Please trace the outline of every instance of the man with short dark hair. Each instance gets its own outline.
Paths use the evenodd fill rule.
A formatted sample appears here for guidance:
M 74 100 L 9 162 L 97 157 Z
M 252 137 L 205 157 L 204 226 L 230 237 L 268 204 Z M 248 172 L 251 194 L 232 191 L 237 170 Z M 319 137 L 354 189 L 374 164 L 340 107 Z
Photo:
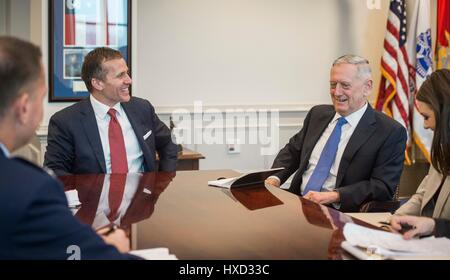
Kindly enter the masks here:
M 37 46 L 21 40 L 10 37 L 0 36 L 0 219 L 1 223 L 0 236 L 0 259 L 67 259 L 72 256 L 70 248 L 79 248 L 77 256 L 72 257 L 83 259 L 133 259 L 138 257 L 120 253 L 129 251 L 129 241 L 123 230 L 118 230 L 102 238 L 88 226 L 83 225 L 74 218 L 68 208 L 62 185 L 52 178 L 40 168 L 26 161 L 20 159 L 10 158 L 10 152 L 14 151 L 23 146 L 31 140 L 43 116 L 43 101 L 47 91 L 44 71 L 41 59 L 41 51 Z
M 153 107 L 147 100 L 130 96 L 130 87 L 132 82 L 126 62 L 119 51 L 110 48 L 102 47 L 93 50 L 85 57 L 82 68 L 82 77 L 91 96 L 53 115 L 50 120 L 48 134 L 48 143 L 44 165 L 54 171 L 57 175 L 91 173 L 131 173 L 151 171 L 175 171 L 177 159 L 177 146 L 172 142 L 170 130 L 157 116 Z M 156 165 L 156 151 L 159 156 L 159 169 Z
M 372 201 L 385 201 L 392 200 L 394 194 L 402 172 L 407 135 L 401 124 L 381 113 L 373 110 L 368 103 L 367 98 L 371 92 L 373 84 L 370 66 L 367 60 L 355 55 L 345 55 L 335 60 L 330 71 L 330 93 L 333 105 L 321 105 L 313 107 L 306 116 L 301 131 L 292 137 L 289 142 L 279 153 L 272 166 L 286 168 L 265 181 L 269 185 L 280 186 L 295 172 L 289 191 L 320 204 L 329 204 L 342 211 L 351 212 L 358 211 L 365 202 Z

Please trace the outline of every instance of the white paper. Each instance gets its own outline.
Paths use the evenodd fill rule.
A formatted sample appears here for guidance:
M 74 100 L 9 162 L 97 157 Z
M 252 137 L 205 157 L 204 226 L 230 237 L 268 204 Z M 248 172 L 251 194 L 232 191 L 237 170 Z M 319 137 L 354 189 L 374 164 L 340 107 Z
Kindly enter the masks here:
M 208 181 L 208 185 L 213 186 L 221 187 L 226 188 L 230 188 L 232 183 L 236 181 L 239 177 L 235 177 L 231 178 L 223 179 L 218 180 Z
M 261 176 L 268 177 L 273 174 L 284 169 L 285 168 L 276 168 L 272 169 L 262 170 L 246 173 L 241 175 L 242 176 L 237 177 L 222 179 L 218 180 L 208 181 L 208 185 L 213 186 L 226 188 L 230 188 L 233 187 L 233 183 L 242 178 L 246 177 L 248 177 L 243 180 L 247 180 L 252 181 L 257 180 L 253 183 L 258 183 L 257 181 L 260 181 L 261 177 Z M 242 184 L 242 179 L 241 182 Z
M 76 208 L 80 206 L 81 206 L 81 202 L 79 200 L 78 194 L 77 190 L 68 190 L 70 191 L 66 191 L 65 193 L 68 203 L 69 208 Z
M 445 258 L 450 257 L 450 239 L 430 237 L 421 239 L 404 240 L 402 236 L 399 234 L 378 230 L 368 228 L 351 223 L 347 223 L 344 227 L 344 235 L 347 241 L 350 245 L 365 248 L 370 248 L 370 251 L 378 255 L 381 255 L 387 258 L 400 258 L 421 257 L 425 258 L 432 257 L 440 257 Z
M 176 256 L 174 254 L 170 254 L 168 248 L 154 248 L 150 249 L 146 249 L 130 251 L 130 255 L 131 254 L 138 256 L 147 260 L 177 260 Z

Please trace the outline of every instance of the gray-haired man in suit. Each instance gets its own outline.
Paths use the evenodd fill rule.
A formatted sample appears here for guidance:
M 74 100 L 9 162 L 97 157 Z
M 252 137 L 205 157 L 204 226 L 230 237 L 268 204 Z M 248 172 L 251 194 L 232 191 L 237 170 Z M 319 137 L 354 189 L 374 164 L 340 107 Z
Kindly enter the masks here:
M 405 129 L 401 124 L 379 112 L 375 111 L 368 103 L 367 98 L 371 92 L 373 83 L 369 64 L 367 60 L 361 57 L 353 55 L 346 55 L 335 60 L 331 69 L 330 78 L 330 93 L 333 105 L 321 105 L 313 107 L 306 116 L 302 128 L 279 153 L 273 163 L 273 167 L 284 167 L 285 169 L 266 180 L 267 184 L 278 186 L 283 183 L 295 172 L 289 191 L 321 204 L 329 204 L 343 211 L 358 211 L 361 205 L 368 201 L 386 201 L 392 199 L 402 172 L 407 135 Z

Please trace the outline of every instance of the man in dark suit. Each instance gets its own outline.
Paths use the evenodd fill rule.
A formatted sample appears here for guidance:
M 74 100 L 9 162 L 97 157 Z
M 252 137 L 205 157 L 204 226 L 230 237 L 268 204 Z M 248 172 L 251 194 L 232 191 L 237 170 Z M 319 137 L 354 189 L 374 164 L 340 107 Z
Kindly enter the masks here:
M 178 147 L 172 142 L 170 131 L 164 123 L 158 118 L 152 105 L 146 100 L 130 96 L 129 88 L 132 82 L 128 72 L 128 67 L 120 52 L 109 48 L 97 48 L 89 53 L 85 58 L 82 68 L 82 77 L 91 96 L 53 115 L 50 120 L 48 134 L 48 144 L 44 164 L 58 175 L 92 173 L 131 173 L 157 170 L 156 161 L 156 151 L 159 155 L 159 170 L 171 172 L 176 169 Z
M 131 259 L 138 258 L 131 255 L 121 253 L 129 250 L 129 241 L 122 230 L 118 230 L 102 238 L 88 226 L 83 225 L 74 218 L 67 205 L 67 201 L 61 185 L 40 168 L 23 160 L 11 158 L 9 153 L 25 145 L 33 136 L 43 116 L 43 101 L 47 91 L 44 70 L 42 65 L 40 49 L 32 44 L 10 37 L 0 37 L 0 219 L 1 223 L 0 236 L 0 259 Z
M 337 59 L 333 64 L 330 77 L 330 94 L 334 105 L 321 105 L 313 107 L 306 116 L 302 128 L 279 153 L 273 163 L 273 167 L 284 167 L 285 169 L 266 180 L 267 184 L 278 186 L 283 183 L 295 172 L 289 191 L 321 204 L 329 204 L 342 211 L 358 211 L 361 205 L 368 201 L 386 201 L 392 199 L 402 172 L 407 135 L 405 130 L 399 123 L 379 112 L 373 110 L 366 100 L 371 91 L 373 84 L 370 67 L 366 59 L 352 55 L 347 55 Z

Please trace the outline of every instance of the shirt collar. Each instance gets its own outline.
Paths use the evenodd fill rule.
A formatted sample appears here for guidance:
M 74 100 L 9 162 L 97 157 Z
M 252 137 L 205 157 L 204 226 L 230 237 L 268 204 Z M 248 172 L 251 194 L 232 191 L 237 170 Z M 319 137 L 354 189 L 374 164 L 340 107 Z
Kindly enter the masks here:
M 4 144 L 0 142 L 0 149 L 7 158 L 11 157 L 10 156 L 10 153 Z
M 110 107 L 104 104 L 99 101 L 91 94 L 90 96 L 90 100 L 95 114 L 98 118 L 103 119 L 107 118 L 108 114 L 107 114 L 110 108 Z M 122 107 L 120 103 L 115 104 L 112 108 L 116 110 L 116 111 L 119 115 L 123 115 L 123 111 Z
M 364 106 L 358 110 L 347 116 L 345 118 L 350 126 L 355 128 L 363 116 L 368 106 L 368 105 L 367 101 Z M 337 121 L 338 118 L 343 117 L 337 113 L 336 113 L 332 121 L 333 122 Z

